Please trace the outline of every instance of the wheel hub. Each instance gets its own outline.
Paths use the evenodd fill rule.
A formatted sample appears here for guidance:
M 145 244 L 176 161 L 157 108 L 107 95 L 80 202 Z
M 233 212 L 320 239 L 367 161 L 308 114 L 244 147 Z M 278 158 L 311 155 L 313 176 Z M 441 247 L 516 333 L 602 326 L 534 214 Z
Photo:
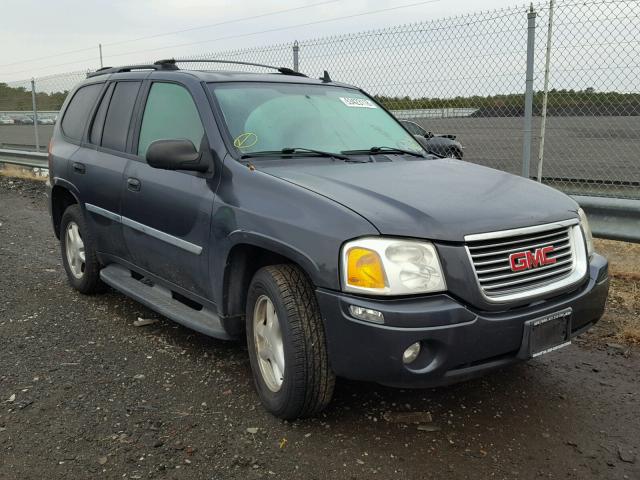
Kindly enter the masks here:
M 67 226 L 65 234 L 66 256 L 69 267 L 73 276 L 79 279 L 83 276 L 85 268 L 85 251 L 84 244 L 79 231 L 78 225 L 74 222 L 70 222 Z
M 265 383 L 270 390 L 274 392 L 278 392 L 282 385 L 284 377 L 285 363 L 282 335 L 278 318 L 275 308 L 269 297 L 265 295 L 261 295 L 257 300 L 255 305 L 253 319 L 254 343 L 261 375 Z

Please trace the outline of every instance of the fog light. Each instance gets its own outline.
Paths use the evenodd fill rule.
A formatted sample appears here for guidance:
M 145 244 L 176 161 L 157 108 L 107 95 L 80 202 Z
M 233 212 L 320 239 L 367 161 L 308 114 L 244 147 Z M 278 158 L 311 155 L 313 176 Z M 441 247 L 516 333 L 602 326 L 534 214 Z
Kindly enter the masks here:
M 418 356 L 421 350 L 420 342 L 416 342 L 408 347 L 403 354 L 403 362 L 406 364 L 412 363 Z
M 352 316 L 360 320 L 381 324 L 385 323 L 384 322 L 384 317 L 382 312 L 375 310 L 357 306 L 354 305 L 350 305 L 349 309 Z

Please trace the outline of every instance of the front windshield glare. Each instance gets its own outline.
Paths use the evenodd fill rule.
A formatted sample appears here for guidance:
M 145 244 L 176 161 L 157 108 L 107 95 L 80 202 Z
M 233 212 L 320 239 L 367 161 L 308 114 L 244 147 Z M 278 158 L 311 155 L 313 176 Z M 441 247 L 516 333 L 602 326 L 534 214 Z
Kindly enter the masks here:
M 368 98 L 357 90 L 334 86 L 275 83 L 233 83 L 209 85 L 220 106 L 229 132 L 238 151 L 245 155 L 253 152 L 280 151 L 286 148 L 305 148 L 337 153 L 344 151 L 367 150 L 373 147 L 389 147 L 424 153 L 419 143 L 398 124 L 396 120 Z

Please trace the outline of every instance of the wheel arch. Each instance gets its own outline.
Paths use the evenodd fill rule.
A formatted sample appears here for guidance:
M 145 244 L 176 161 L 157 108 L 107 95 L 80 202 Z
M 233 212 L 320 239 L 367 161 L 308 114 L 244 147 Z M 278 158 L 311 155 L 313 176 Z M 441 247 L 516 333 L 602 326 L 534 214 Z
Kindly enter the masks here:
M 258 234 L 252 234 L 245 232 L 230 235 L 234 240 L 227 250 L 221 281 L 222 288 L 221 303 L 221 312 L 224 317 L 236 319 L 243 318 L 244 314 L 248 288 L 252 278 L 259 269 L 268 265 L 287 264 L 292 264 L 297 266 L 305 273 L 312 285 L 316 285 L 319 268 L 317 264 L 305 254 L 291 246 L 283 243 L 278 240 Z
M 56 238 L 60 239 L 60 224 L 65 210 L 71 205 L 80 203 L 76 195 L 71 190 L 64 186 L 57 184 L 52 187 L 51 194 L 51 214 L 54 231 Z

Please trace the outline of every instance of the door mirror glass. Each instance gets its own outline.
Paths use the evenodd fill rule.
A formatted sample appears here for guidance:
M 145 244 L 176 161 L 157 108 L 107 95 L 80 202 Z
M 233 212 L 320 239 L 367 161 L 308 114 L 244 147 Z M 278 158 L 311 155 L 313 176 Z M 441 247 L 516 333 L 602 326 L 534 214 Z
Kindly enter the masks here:
M 146 151 L 146 161 L 151 167 L 168 170 L 181 170 L 202 172 L 206 172 L 209 168 L 209 164 L 204 155 L 198 152 L 192 141 L 185 139 L 163 139 L 154 141 L 149 145 Z

